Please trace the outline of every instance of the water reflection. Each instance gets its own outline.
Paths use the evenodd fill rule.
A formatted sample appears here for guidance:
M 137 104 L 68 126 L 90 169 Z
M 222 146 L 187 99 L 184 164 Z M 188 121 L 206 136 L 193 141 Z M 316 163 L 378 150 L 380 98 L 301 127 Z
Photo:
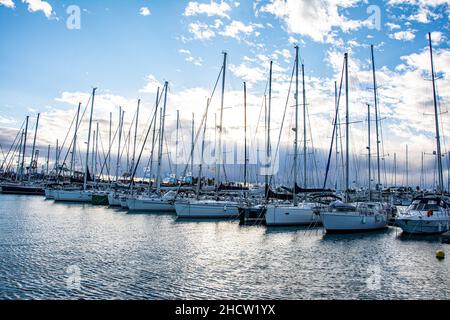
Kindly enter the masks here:
M 261 226 L 240 226 L 237 220 L 176 219 L 175 215 L 145 214 L 128 214 L 124 211 L 105 207 L 95 207 L 85 204 L 56 203 L 37 197 L 1 196 L 0 212 L 0 298 L 75 299 L 277 299 L 406 299 L 411 298 L 450 299 L 449 259 L 438 261 L 435 257 L 436 248 L 442 246 L 437 240 L 408 239 L 400 238 L 398 228 L 392 228 L 368 234 L 338 235 L 324 234 L 323 228 L 294 227 L 268 228 Z M 379 270 L 381 278 L 380 287 L 370 289 L 366 284 L 372 270 Z M 68 280 L 76 280 L 73 270 L 80 270 L 80 288 L 67 286 Z

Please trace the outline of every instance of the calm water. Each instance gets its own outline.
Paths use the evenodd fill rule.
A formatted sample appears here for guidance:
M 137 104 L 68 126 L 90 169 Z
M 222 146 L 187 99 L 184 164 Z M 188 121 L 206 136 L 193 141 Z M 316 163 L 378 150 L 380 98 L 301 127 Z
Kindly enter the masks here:
M 87 205 L 53 203 L 42 198 L 0 195 L 0 299 L 7 299 L 196 299 L 208 298 L 217 299 L 372 299 L 410 299 L 414 298 L 435 299 L 450 299 L 450 258 L 440 261 L 435 258 L 435 251 L 443 247 L 450 254 L 449 246 L 440 244 L 438 237 L 417 238 L 401 237 L 399 229 L 391 228 L 381 233 L 325 236 L 321 229 L 310 231 L 300 228 L 268 229 L 264 227 L 240 227 L 236 221 L 178 221 L 171 215 L 130 215 L 123 211 Z

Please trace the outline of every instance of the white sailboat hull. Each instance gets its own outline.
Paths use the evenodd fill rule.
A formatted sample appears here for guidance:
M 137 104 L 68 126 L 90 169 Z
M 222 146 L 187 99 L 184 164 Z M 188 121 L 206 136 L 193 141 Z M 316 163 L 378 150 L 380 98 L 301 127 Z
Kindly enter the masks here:
M 191 201 L 187 202 L 181 201 L 175 203 L 175 207 L 176 213 L 178 218 L 235 218 L 239 216 L 238 203 L 233 202 L 219 201 Z
M 396 221 L 396 225 L 402 229 L 404 233 L 417 234 L 437 234 L 446 232 L 450 230 L 450 218 L 436 219 L 431 219 L 409 218 L 397 218 Z
M 125 197 L 120 197 L 120 205 L 122 209 L 128 209 L 127 198 Z
M 382 229 L 387 227 L 388 219 L 387 214 L 383 213 L 372 215 L 367 215 L 356 212 L 341 213 L 337 212 L 322 212 L 321 215 L 322 219 L 322 223 L 327 232 L 358 232 L 376 230 Z
M 172 201 L 165 200 L 160 198 L 143 198 L 139 199 L 127 199 L 127 206 L 130 211 L 151 212 L 175 212 L 175 208 Z
M 296 207 L 287 205 L 283 206 L 272 205 L 268 205 L 265 218 L 267 226 L 281 226 L 304 225 L 312 225 L 316 223 L 320 222 L 320 216 L 315 214 L 312 205 L 304 205 L 300 204 L 302 205 Z
M 53 189 L 45 189 L 45 199 L 50 200 L 51 200 L 55 198 L 54 192 L 55 194 L 55 190 Z
M 80 190 L 76 191 L 68 190 L 55 190 L 54 193 L 54 200 L 56 201 L 73 202 L 89 202 L 89 204 L 92 200 L 92 193 L 87 191 Z
M 111 193 L 109 193 L 108 196 L 108 200 L 109 206 L 121 206 L 120 203 L 120 198 L 117 194 Z

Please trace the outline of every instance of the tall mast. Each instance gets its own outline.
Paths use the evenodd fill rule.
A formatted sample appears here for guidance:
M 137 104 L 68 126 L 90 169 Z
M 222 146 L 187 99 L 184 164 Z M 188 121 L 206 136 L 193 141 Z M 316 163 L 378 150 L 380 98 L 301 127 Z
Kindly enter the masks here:
M 131 138 L 131 134 L 133 122 L 130 125 L 130 127 L 127 134 L 125 143 L 126 143 L 126 174 L 128 177 L 130 170 L 130 150 Z
M 136 151 L 137 135 L 138 128 L 139 112 L 140 107 L 141 99 L 138 99 L 138 103 L 137 108 L 136 115 L 134 139 L 133 147 L 133 151 L 131 165 L 131 169 L 130 173 L 134 172 L 135 160 Z
M 37 134 L 39 123 L 40 113 L 38 113 L 36 123 L 35 132 L 33 142 L 31 158 L 30 164 L 30 172 L 33 166 L 34 158 L 36 142 Z M 29 182 L 31 179 L 31 171 L 30 173 L 29 171 L 28 180 Z
M 95 159 L 95 144 L 96 134 L 96 130 L 93 130 L 92 148 L 92 150 L 91 154 L 92 154 L 91 158 L 91 162 L 92 176 L 95 183 L 95 167 L 94 163 Z
M 450 152 L 449 150 L 447 157 L 447 190 L 450 190 Z
M 109 143 L 108 160 L 108 181 L 112 181 L 110 180 L 111 176 L 111 158 L 112 140 L 112 112 L 110 112 L 109 130 Z
M 381 186 L 380 163 L 380 150 L 379 145 L 380 147 L 379 130 L 379 126 L 378 121 L 379 123 L 378 114 L 378 104 L 377 89 L 376 74 L 375 67 L 374 52 L 374 48 L 372 44 L 371 46 L 371 52 L 372 68 L 373 80 L 374 102 L 375 112 L 376 134 L 376 140 L 377 162 L 377 185 L 376 190 L 377 190 L 382 187 Z
M 201 184 L 202 174 L 202 170 L 204 159 L 205 139 L 206 130 L 207 126 L 207 118 L 208 112 L 206 111 L 205 115 L 204 123 L 202 140 L 201 151 L 201 157 L 199 167 L 199 171 L 196 190 L 196 195 L 197 199 L 199 199 Z M 210 102 L 210 100 L 208 97 L 207 102 L 207 106 L 206 110 L 207 110 L 208 110 Z
M 433 54 L 431 36 L 431 32 L 428 33 L 429 41 L 430 58 L 431 64 L 432 81 L 433 87 L 433 98 L 435 118 L 436 141 L 437 151 L 438 176 L 438 186 L 437 193 L 444 193 L 443 182 L 442 156 L 441 149 L 440 139 L 439 120 L 439 115 L 437 101 L 437 97 L 435 79 L 435 75 L 433 58 Z
M 163 145 L 164 139 L 164 133 L 165 119 L 167 100 L 168 83 L 166 80 L 164 87 L 164 100 L 163 109 L 161 113 L 161 121 L 160 132 L 159 143 L 160 141 L 158 159 L 157 175 L 156 180 L 157 178 L 157 193 L 160 194 L 161 192 L 161 170 L 162 154 L 164 143 Z
M 244 82 L 244 131 L 244 187 L 248 186 L 247 185 L 247 167 L 248 163 L 247 148 L 247 91 L 246 82 Z
M 86 191 L 87 187 L 87 178 L 89 162 L 89 151 L 90 143 L 91 131 L 92 123 L 93 111 L 95 95 L 95 90 L 96 92 L 97 88 L 93 88 L 92 95 L 91 107 L 89 124 L 88 133 L 88 137 L 86 153 L 85 168 L 86 168 L 84 176 L 84 180 L 83 189 L 84 190 Z
M 304 68 L 304 64 L 302 64 L 302 79 L 303 101 L 303 136 L 304 134 L 303 141 L 303 150 L 304 156 L 303 154 L 304 170 L 304 188 L 307 188 L 307 139 L 306 135 L 307 137 L 306 131 L 307 133 L 306 116 L 306 96 L 305 79 Z M 297 66 L 298 64 L 298 55 L 297 57 Z M 297 94 L 298 96 L 298 91 Z M 298 100 L 297 103 L 298 105 Z
M 22 183 L 24 174 L 25 168 L 25 162 L 26 146 L 27 134 L 28 128 L 29 116 L 26 116 L 26 122 L 24 134 L 23 143 L 22 147 L 23 147 L 22 152 L 21 171 L 20 180 Z
M 368 112 L 368 157 L 368 189 L 369 201 L 372 201 L 371 192 L 371 147 L 371 135 L 370 110 L 370 106 L 371 105 L 367 104 Z
M 214 145 L 216 149 L 215 149 L 218 153 L 217 149 L 218 151 L 218 133 L 217 117 L 217 113 L 214 113 L 214 129 L 215 127 L 214 134 Z M 218 160 L 218 156 L 216 156 L 216 163 Z M 215 178 L 215 182 L 217 181 Z M 217 166 L 217 163 L 216 164 Z M 216 171 L 217 173 L 217 170 Z
M 159 93 L 160 89 L 158 86 L 157 90 L 155 106 L 154 123 L 153 127 L 152 140 L 152 146 L 150 158 L 150 166 L 149 185 L 149 195 L 151 190 L 152 185 L 151 180 L 153 176 L 153 168 L 155 143 L 156 133 L 158 108 L 159 100 Z
M 223 52 L 222 82 L 221 103 L 220 115 L 218 148 L 216 154 L 216 180 L 215 178 L 216 190 L 218 191 L 220 184 L 220 168 L 222 164 L 223 159 L 222 150 L 222 145 L 223 113 L 224 105 L 225 87 L 226 73 L 227 57 L 227 53 Z
M 423 189 L 424 187 L 424 152 L 422 152 L 421 155 L 421 166 L 420 183 L 420 188 Z
M 75 168 L 76 150 L 77 140 L 77 134 L 79 118 L 79 114 L 81 106 L 81 102 L 80 101 L 78 107 L 77 112 L 75 126 L 73 141 L 72 152 L 71 161 L 71 165 L 70 172 L 72 176 L 74 176 L 73 175 Z
M 99 124 L 97 121 L 96 125 L 95 138 L 96 139 L 95 146 L 95 153 L 94 158 L 95 156 L 95 161 L 94 165 L 93 174 L 94 182 L 96 182 L 96 176 L 98 163 L 98 159 L 99 153 L 98 149 L 99 131 Z
M 269 80 L 269 100 L 267 108 L 266 117 L 267 136 L 266 141 L 266 163 L 270 158 L 271 152 L 270 147 L 271 143 L 270 138 L 270 124 L 271 108 L 272 86 L 272 75 L 273 61 L 270 61 Z M 269 177 L 268 172 L 266 172 L 265 177 L 265 194 L 266 198 L 268 198 L 269 188 Z
M 17 165 L 15 181 L 18 181 L 20 178 L 21 172 L 20 174 L 21 162 L 21 153 L 22 145 L 24 134 L 24 130 L 22 129 L 21 131 L 19 144 L 18 147 L 18 154 Z
M 124 114 L 122 111 L 122 107 L 119 106 L 119 129 L 118 127 L 119 132 L 118 147 L 116 163 L 116 184 L 119 180 L 119 175 L 120 157 L 121 146 L 122 132 L 123 120 Z
M 48 176 L 49 172 L 49 163 L 50 153 L 50 149 L 51 147 L 49 143 L 47 152 L 46 167 L 46 176 Z
M 394 153 L 394 187 L 398 186 L 397 185 L 397 168 L 396 153 Z
M 339 146 L 338 141 L 338 132 L 337 128 L 338 124 L 338 117 L 336 117 L 335 122 L 335 126 L 336 136 L 335 134 L 336 141 L 335 168 L 336 174 L 335 189 L 337 192 L 339 175 L 338 173 L 339 169 L 338 164 L 339 155 L 338 146 Z M 337 89 L 337 81 L 334 81 L 335 97 L 335 107 L 337 110 L 337 94 L 338 96 Z
M 55 159 L 55 170 L 56 180 L 58 180 L 59 174 L 58 165 L 59 167 L 59 139 L 57 139 L 56 142 Z
M 408 189 L 409 185 L 409 171 L 408 154 L 408 145 L 406 145 L 406 164 L 405 162 L 406 166 L 406 186 Z
M 192 179 L 194 176 L 194 138 L 195 132 L 194 134 L 195 126 L 194 128 L 195 122 L 195 115 L 196 114 L 192 113 L 192 118 L 191 135 L 191 173 Z
M 295 73 L 296 77 L 295 84 L 295 117 L 294 124 L 295 122 L 294 137 L 294 164 L 293 173 L 294 177 L 293 194 L 293 202 L 294 206 L 298 206 L 298 202 L 296 194 L 297 183 L 298 171 L 297 173 L 298 153 L 298 105 L 299 81 L 298 76 L 299 76 L 298 72 L 299 66 L 299 47 L 295 45 Z M 304 178 L 306 181 L 306 176 Z M 302 73 L 303 75 L 303 70 Z
M 349 159 L 349 95 L 348 62 L 348 53 L 344 53 L 345 69 L 345 76 L 346 98 L 346 158 L 345 171 L 346 175 L 345 179 L 346 193 L 346 198 L 345 196 L 347 203 L 349 200 L 349 194 L 348 196 L 349 188 L 349 164 L 350 166 Z
M 195 132 L 194 134 L 195 126 L 195 115 L 196 114 L 192 113 L 192 117 L 191 134 L 191 152 L 190 156 L 191 160 L 191 175 L 193 179 L 194 161 L 194 138 Z
M 178 155 L 179 137 L 179 122 L 180 124 L 179 115 L 179 110 L 177 110 L 176 125 L 176 137 L 175 154 L 175 160 L 175 178 L 177 181 L 178 163 Z

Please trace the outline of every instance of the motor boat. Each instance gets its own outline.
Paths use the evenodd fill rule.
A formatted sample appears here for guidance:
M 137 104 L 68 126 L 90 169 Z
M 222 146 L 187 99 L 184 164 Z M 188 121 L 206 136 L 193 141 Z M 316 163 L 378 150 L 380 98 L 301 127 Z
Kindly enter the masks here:
M 414 199 L 406 211 L 399 213 L 395 223 L 406 233 L 415 234 L 436 234 L 443 233 L 449 230 L 450 222 L 449 206 L 446 197 L 438 196 L 422 196 Z

